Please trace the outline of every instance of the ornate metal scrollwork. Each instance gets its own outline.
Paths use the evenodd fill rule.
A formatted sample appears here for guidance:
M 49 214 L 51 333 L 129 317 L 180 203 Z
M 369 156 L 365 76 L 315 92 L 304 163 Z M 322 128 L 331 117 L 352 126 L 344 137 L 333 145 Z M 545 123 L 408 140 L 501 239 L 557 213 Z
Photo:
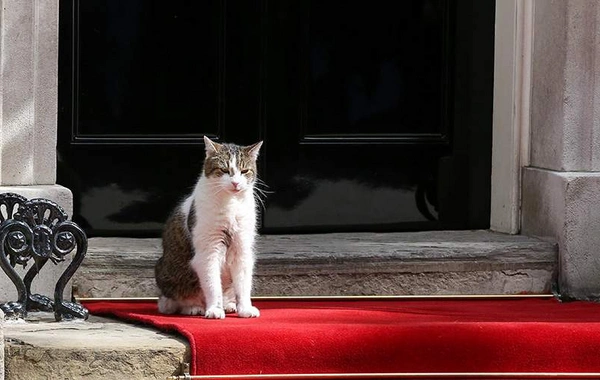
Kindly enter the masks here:
M 81 228 L 69 220 L 64 210 L 54 202 L 44 199 L 28 199 L 16 194 L 6 193 L 0 195 L 0 266 L 15 285 L 18 296 L 17 301 L 0 304 L 0 307 L 8 318 L 25 318 L 28 311 L 37 310 L 54 312 L 56 320 L 88 317 L 88 312 L 81 304 L 63 301 L 64 288 L 82 262 L 87 251 L 87 237 Z M 49 260 L 54 264 L 65 261 L 67 256 L 76 249 L 73 259 L 56 283 L 54 291 L 54 299 L 31 292 L 31 283 Z M 32 260 L 33 264 L 22 279 L 15 268 L 18 264 L 25 268 Z

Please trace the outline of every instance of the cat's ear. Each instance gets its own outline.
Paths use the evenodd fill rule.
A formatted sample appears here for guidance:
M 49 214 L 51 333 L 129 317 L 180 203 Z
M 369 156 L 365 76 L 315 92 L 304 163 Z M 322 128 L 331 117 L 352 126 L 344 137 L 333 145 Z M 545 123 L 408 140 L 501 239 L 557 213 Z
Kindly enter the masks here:
M 220 144 L 214 142 L 208 138 L 209 137 L 204 136 L 204 140 L 206 153 L 206 157 L 216 154 L 219 148 L 220 148 Z
M 259 142 L 254 144 L 246 147 L 245 148 L 250 156 L 253 157 L 254 160 L 256 160 L 259 154 L 259 151 L 263 143 L 263 141 L 261 141 Z

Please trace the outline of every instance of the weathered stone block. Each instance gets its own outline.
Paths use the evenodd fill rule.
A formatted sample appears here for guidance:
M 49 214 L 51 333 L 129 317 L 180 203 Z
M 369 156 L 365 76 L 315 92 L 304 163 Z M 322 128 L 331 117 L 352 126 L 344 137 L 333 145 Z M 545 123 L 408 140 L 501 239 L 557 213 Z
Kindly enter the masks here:
M 525 167 L 523 175 L 523 233 L 528 235 L 557 237 L 559 245 L 559 265 L 560 271 L 559 282 L 561 293 L 573 297 L 583 299 L 600 299 L 600 250 L 600 184 L 600 173 L 570 172 L 557 172 Z
M 88 379 L 93 380 L 116 379 L 164 379 L 177 373 L 180 362 L 190 362 L 189 344 L 183 338 L 159 332 L 153 329 L 137 326 L 133 324 L 92 316 L 86 321 L 55 323 L 53 315 L 49 313 L 31 313 L 29 318 L 36 321 L 31 323 L 12 323 L 5 326 L 6 348 L 6 380 L 58 379 Z
M 56 174 L 57 88 L 58 52 L 58 0 L 29 2 L 24 2 L 17 0 L 1 0 L 2 10 L 2 22 L 0 26 L 0 35 L 1 45 L 0 86 L 3 95 L 0 100 L 0 135 L 2 142 L 0 146 L 0 183 L 4 185 L 20 185 L 55 184 Z
M 254 286 L 254 295 L 303 296 L 352 295 L 455 294 L 495 294 L 548 293 L 555 278 L 556 260 L 556 244 L 521 236 L 499 234 L 486 231 L 432 231 L 434 232 L 328 234 L 308 235 L 261 235 L 257 245 L 257 258 Z M 80 297 L 151 297 L 159 294 L 154 278 L 154 265 L 162 253 L 160 239 L 92 238 L 87 258 L 74 278 L 74 284 Z
M 600 86 L 600 49 L 598 44 L 600 36 L 600 25 L 597 21 L 600 14 L 600 3 L 595 1 L 577 0 L 539 0 L 535 2 L 534 39 L 534 51 L 532 65 L 531 144 L 531 166 L 560 171 L 600 171 Z

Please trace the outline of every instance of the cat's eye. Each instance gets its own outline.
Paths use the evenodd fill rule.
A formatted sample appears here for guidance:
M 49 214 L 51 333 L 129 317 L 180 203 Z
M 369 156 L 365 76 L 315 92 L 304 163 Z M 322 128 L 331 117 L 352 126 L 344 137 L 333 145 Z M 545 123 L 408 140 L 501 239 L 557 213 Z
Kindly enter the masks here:
M 229 173 L 229 169 L 227 168 L 220 168 L 221 172 L 229 174 L 227 173 Z
M 241 174 L 246 174 L 250 172 L 250 169 L 243 169 L 245 170 L 241 170 Z

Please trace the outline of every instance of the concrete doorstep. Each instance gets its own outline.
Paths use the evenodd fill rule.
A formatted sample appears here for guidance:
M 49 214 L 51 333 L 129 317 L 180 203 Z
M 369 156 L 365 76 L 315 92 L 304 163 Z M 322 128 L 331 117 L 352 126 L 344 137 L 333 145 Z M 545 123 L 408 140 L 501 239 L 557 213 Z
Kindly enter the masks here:
M 296 235 L 266 235 L 259 238 L 257 246 L 257 259 L 253 295 L 268 296 L 388 295 L 471 294 L 498 294 L 549 293 L 555 277 L 557 254 L 557 244 L 523 236 L 499 234 L 486 231 L 434 231 L 405 233 L 372 233 Z M 159 295 L 154 278 L 154 266 L 161 254 L 161 239 L 93 238 L 89 243 L 88 255 L 73 280 L 75 294 L 80 297 L 148 297 Z

